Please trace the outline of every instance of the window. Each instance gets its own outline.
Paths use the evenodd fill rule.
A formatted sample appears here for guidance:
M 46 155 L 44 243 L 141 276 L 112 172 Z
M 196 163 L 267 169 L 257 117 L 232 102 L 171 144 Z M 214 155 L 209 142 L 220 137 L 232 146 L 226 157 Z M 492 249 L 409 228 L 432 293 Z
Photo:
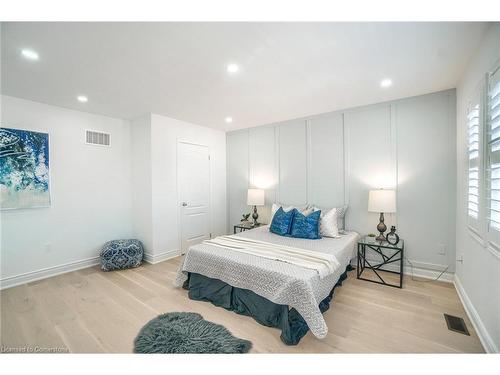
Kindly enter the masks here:
M 488 187 L 489 228 L 489 231 L 500 231 L 500 69 L 498 68 L 489 76 L 488 85 L 488 111 L 487 115 L 488 123 L 488 162 L 489 166 L 488 171 L 488 178 L 489 182 Z
M 480 127 L 479 116 L 480 112 L 479 104 L 471 104 L 467 113 L 468 133 L 468 156 L 469 160 L 468 177 L 468 216 L 477 220 L 479 215 L 479 177 L 480 169 L 479 171 L 480 163 Z
M 485 79 L 480 81 L 471 96 L 466 114 L 468 168 L 467 173 L 467 222 L 470 235 L 500 259 L 500 64 L 498 63 L 492 72 L 485 75 Z

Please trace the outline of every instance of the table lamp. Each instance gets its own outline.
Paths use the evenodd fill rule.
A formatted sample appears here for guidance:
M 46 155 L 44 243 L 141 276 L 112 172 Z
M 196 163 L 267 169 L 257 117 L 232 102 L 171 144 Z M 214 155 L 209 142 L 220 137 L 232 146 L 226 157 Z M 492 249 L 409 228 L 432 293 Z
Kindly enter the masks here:
M 377 225 L 377 229 L 380 234 L 376 238 L 377 241 L 385 241 L 384 232 L 388 229 L 384 222 L 384 213 L 392 213 L 396 212 L 396 196 L 394 190 L 388 190 L 380 189 L 376 190 L 369 190 L 368 212 L 380 212 L 379 224 Z
M 257 219 L 258 219 L 257 206 L 263 206 L 265 203 L 265 193 L 263 189 L 248 189 L 247 202 L 248 205 L 253 206 L 253 212 L 252 216 L 253 220 L 253 224 L 254 226 L 258 224 Z

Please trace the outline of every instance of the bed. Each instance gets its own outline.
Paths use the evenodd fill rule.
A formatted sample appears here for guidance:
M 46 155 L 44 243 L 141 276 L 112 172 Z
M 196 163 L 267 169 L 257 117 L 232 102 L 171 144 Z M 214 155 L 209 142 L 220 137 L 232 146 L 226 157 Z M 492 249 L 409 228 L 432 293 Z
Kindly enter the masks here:
M 229 248 L 203 243 L 190 247 L 183 259 L 174 282 L 175 286 L 187 288 L 190 299 L 209 301 L 216 305 L 252 317 L 261 324 L 281 329 L 281 339 L 285 344 L 294 345 L 310 330 L 318 338 L 324 338 L 329 331 L 322 314 L 329 306 L 335 288 L 341 285 L 350 269 L 350 261 L 355 255 L 355 247 L 359 235 L 354 232 L 347 232 L 336 238 L 323 238 L 315 240 L 279 236 L 270 232 L 268 225 L 257 228 L 230 236 L 265 242 L 279 246 L 286 246 L 333 255 L 338 262 L 332 271 L 321 277 L 315 270 L 284 262 L 235 251 Z

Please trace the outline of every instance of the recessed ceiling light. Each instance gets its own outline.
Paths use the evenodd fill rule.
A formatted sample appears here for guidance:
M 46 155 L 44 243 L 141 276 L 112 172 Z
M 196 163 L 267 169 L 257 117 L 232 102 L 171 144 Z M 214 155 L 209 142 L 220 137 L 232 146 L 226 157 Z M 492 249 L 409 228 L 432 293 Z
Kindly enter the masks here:
M 239 70 L 239 66 L 236 64 L 232 63 L 227 65 L 227 72 L 233 74 L 238 72 Z
M 226 123 L 231 123 L 233 121 L 232 117 L 226 117 L 225 120 Z
M 392 84 L 392 80 L 387 78 L 385 79 L 383 79 L 380 83 L 380 85 L 382 88 L 386 88 L 391 86 Z
M 23 49 L 22 51 L 22 55 L 26 58 L 30 60 L 38 60 L 39 58 L 39 57 L 38 53 L 32 50 L 28 49 Z
M 84 103 L 88 102 L 88 98 L 87 97 L 83 95 L 79 95 L 77 98 L 78 101 Z

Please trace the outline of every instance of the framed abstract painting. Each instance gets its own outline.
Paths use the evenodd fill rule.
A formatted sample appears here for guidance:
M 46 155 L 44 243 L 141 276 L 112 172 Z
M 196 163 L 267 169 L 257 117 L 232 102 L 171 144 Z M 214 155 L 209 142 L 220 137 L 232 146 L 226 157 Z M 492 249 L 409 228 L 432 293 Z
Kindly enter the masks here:
M 24 130 L 5 128 L 0 128 L 0 186 L 1 210 L 43 207 L 50 207 L 49 152 L 49 134 Z

